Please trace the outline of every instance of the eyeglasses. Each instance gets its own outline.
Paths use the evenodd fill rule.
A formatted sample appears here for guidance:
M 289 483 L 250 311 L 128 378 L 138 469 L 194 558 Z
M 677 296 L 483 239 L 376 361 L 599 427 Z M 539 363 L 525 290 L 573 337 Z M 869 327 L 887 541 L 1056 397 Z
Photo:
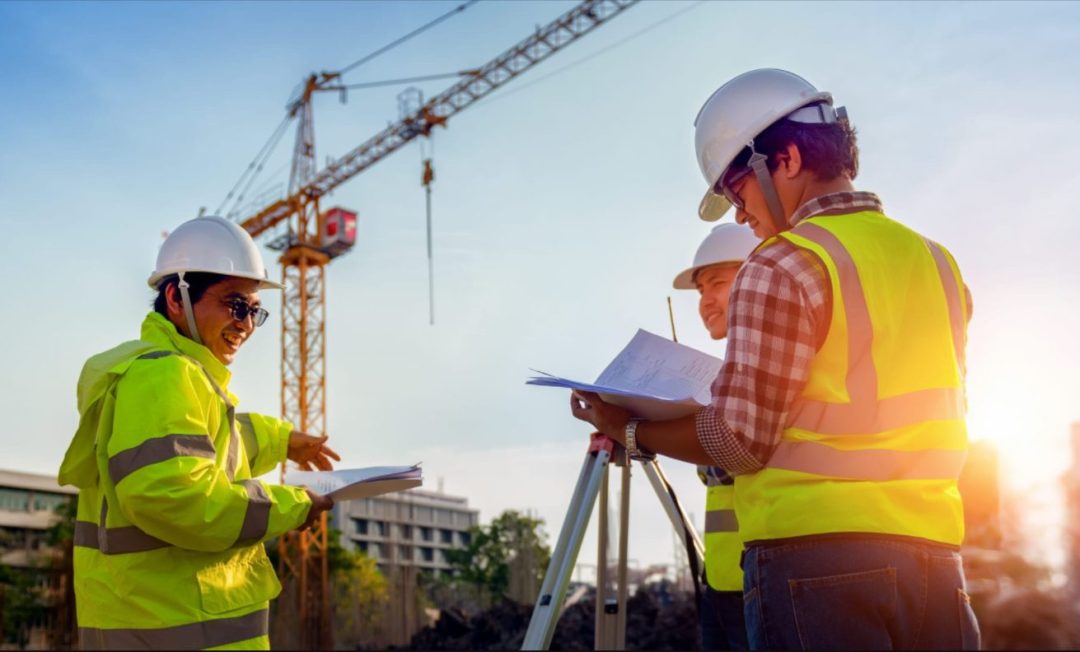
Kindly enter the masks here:
M 266 321 L 269 316 L 269 312 L 263 308 L 259 307 L 254 307 L 242 300 L 238 299 L 232 299 L 224 302 L 229 309 L 232 317 L 237 321 L 245 321 L 249 315 L 253 317 L 253 322 L 256 327 L 262 326 Z
M 717 181 L 714 188 L 715 193 L 723 195 L 736 209 L 741 210 L 745 208 L 744 200 L 734 191 L 736 186 L 753 171 L 750 166 L 740 167 L 730 166 L 721 176 Z

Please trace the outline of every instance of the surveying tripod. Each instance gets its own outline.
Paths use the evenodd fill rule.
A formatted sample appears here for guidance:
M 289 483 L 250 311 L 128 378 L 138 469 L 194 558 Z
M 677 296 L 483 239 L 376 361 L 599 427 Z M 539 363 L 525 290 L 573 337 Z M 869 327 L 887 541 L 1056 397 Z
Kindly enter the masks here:
M 627 586 L 627 557 L 630 493 L 630 461 L 623 446 L 599 433 L 594 433 L 551 559 L 523 643 L 522 650 L 546 650 L 550 645 L 567 591 L 570 579 L 594 505 L 599 497 L 600 504 L 596 590 L 596 613 L 595 650 L 625 649 Z M 679 505 L 676 497 L 654 456 L 638 459 L 676 531 L 686 539 L 688 551 L 695 556 L 691 561 L 692 572 L 699 573 L 703 563 L 704 555 L 700 538 Z M 621 471 L 621 490 L 618 521 L 619 541 L 615 588 L 608 587 L 608 466 L 613 461 Z

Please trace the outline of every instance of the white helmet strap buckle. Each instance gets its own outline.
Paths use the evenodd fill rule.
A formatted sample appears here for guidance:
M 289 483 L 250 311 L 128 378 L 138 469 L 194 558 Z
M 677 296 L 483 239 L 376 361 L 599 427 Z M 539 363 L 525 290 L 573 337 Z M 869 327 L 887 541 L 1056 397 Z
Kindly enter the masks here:
M 747 164 L 754 172 L 763 194 L 774 224 L 778 232 L 786 231 L 789 226 L 783 212 L 782 206 L 767 166 L 767 155 L 755 151 L 753 139 L 748 144 L 751 154 Z
M 196 343 L 201 344 L 203 343 L 197 329 L 192 306 L 188 292 L 190 285 L 184 278 L 184 272 L 180 272 L 178 286 L 185 315 L 191 337 Z

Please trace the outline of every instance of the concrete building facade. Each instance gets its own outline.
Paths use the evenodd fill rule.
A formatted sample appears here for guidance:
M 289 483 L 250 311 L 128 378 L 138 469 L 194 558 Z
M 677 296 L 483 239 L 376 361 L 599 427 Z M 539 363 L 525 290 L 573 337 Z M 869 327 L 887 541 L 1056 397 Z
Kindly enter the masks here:
M 73 488 L 58 486 L 55 476 L 0 470 L 0 564 L 21 567 L 29 566 L 34 558 L 47 552 L 47 531 L 61 518 L 55 511 L 66 501 L 73 500 L 78 491 Z
M 411 567 L 437 576 L 449 569 L 445 554 L 446 550 L 468 546 L 470 539 L 469 529 L 479 524 L 479 511 L 468 507 L 467 499 L 434 492 L 412 490 L 340 503 L 333 508 L 333 525 L 341 530 L 341 545 L 351 550 L 359 550 L 376 561 L 384 575 L 392 567 Z

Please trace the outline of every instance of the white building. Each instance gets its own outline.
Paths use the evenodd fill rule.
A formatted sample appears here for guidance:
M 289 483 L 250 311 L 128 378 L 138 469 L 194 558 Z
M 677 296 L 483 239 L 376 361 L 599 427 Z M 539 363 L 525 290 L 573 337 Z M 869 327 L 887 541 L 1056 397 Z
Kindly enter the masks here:
M 444 553 L 449 549 L 465 547 L 470 543 L 468 530 L 479 523 L 479 511 L 468 508 L 467 499 L 433 492 L 412 490 L 375 497 L 339 503 L 333 509 L 333 526 L 341 530 L 341 544 L 351 550 L 359 550 L 376 561 L 384 574 L 391 566 L 409 566 L 437 575 L 450 569 Z
M 34 557 L 44 552 L 47 547 L 47 532 L 60 518 L 55 510 L 66 501 L 73 500 L 78 491 L 72 487 L 59 487 L 55 476 L 0 470 L 0 565 L 28 566 Z

